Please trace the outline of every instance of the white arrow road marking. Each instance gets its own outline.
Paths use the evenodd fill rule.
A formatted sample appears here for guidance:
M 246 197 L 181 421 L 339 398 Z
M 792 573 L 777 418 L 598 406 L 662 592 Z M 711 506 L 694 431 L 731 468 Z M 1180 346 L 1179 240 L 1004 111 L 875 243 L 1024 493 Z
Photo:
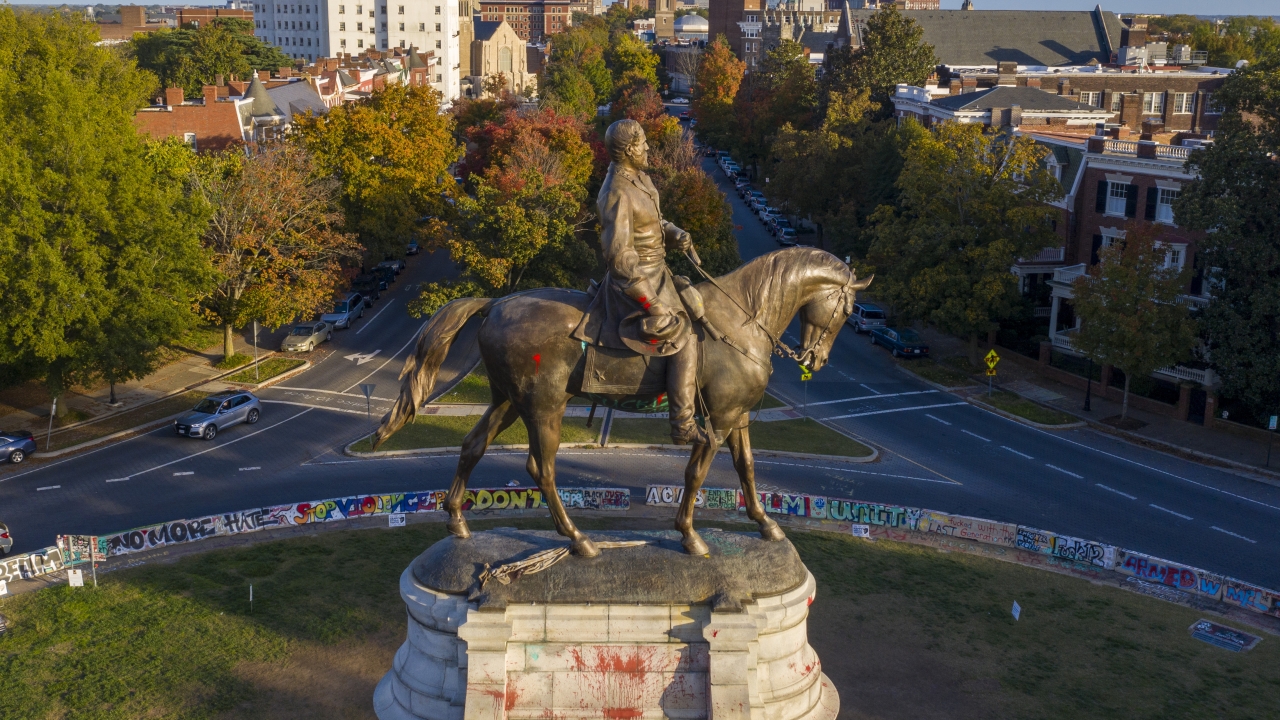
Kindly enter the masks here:
M 53 486 L 38 487 L 36 491 L 45 491 L 55 489 L 60 489 L 62 485 L 51 485 Z
M 354 360 L 357 365 L 361 365 L 371 360 L 382 351 L 378 349 L 370 353 L 357 353 L 345 356 L 345 359 Z
M 182 472 L 174 472 L 172 476 L 183 476 L 194 475 L 194 471 L 186 471 Z

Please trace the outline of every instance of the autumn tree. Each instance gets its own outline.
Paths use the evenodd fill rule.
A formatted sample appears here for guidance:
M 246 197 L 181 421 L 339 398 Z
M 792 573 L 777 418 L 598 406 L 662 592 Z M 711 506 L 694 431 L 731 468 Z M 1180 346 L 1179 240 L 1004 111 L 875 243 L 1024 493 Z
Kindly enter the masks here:
M 865 89 L 870 91 L 872 100 L 880 105 L 879 115 L 887 118 L 893 111 L 891 97 L 897 84 L 905 83 L 921 87 L 939 63 L 932 45 L 923 42 L 923 29 L 912 19 L 904 15 L 892 4 L 873 14 L 868 21 L 862 43 L 858 49 L 847 46 L 832 51 L 822 85 L 823 100 L 832 92 L 845 93 Z
M 658 84 L 656 70 L 659 60 L 658 56 L 642 41 L 634 35 L 628 32 L 614 34 L 605 55 L 606 64 L 611 72 L 615 91 L 633 82 L 641 82 L 656 88 Z
M 1197 242 L 1199 269 L 1214 298 L 1200 313 L 1210 359 L 1223 382 L 1222 393 L 1245 404 L 1259 421 L 1276 413 L 1280 405 L 1280 254 L 1280 152 L 1280 57 L 1234 72 L 1213 96 L 1224 108 L 1211 148 L 1193 153 L 1187 165 L 1196 179 L 1186 184 L 1174 210 L 1177 224 L 1210 232 Z
M 309 152 L 319 172 L 338 180 L 347 232 L 355 234 L 371 260 L 380 261 L 385 255 L 402 252 L 408 240 L 415 239 L 427 247 L 450 216 L 456 185 L 448 168 L 463 155 L 461 147 L 453 135 L 454 116 L 440 111 L 441 93 L 429 87 L 413 87 L 396 84 L 374 92 L 367 101 L 344 104 L 323 115 L 294 119 L 298 139 Z
M 691 106 L 694 115 L 698 120 L 698 134 L 712 144 L 719 147 L 727 146 L 736 135 L 737 127 L 733 112 L 733 104 L 745 74 L 745 64 L 734 55 L 724 35 L 718 35 L 705 49 L 697 69 L 692 95 Z
M 500 120 L 472 129 L 467 136 L 474 149 L 466 162 L 473 170 L 470 177 L 471 193 L 459 195 L 456 220 L 441 241 L 460 271 L 458 278 L 424 285 L 421 296 L 411 304 L 410 311 L 416 315 L 429 314 L 451 300 L 461 296 L 501 296 L 520 289 L 544 286 L 577 286 L 597 266 L 594 252 L 577 233 L 584 216 L 588 185 L 596 166 L 596 153 L 586 139 L 590 131 L 580 119 L 545 108 L 530 116 L 511 111 Z
M 126 344 L 136 352 L 147 353 L 175 339 L 188 322 L 194 298 L 203 290 L 209 267 L 198 238 L 206 213 L 184 193 L 184 183 L 169 174 L 166 164 L 134 130 L 131 117 L 145 102 L 153 80 L 119 52 L 98 45 L 98 28 L 77 15 L 15 11 L 0 7 L 0 196 L 0 293 L 10 311 L 0 314 L 0 372 L 13 382 L 42 376 L 55 399 L 73 383 L 88 381 L 118 367 L 100 352 L 103 340 Z M 116 322 L 127 316 L 137 325 Z
M 542 104 L 555 110 L 559 113 L 573 115 L 588 120 L 594 116 L 598 105 L 608 102 L 614 93 L 613 77 L 605 63 L 604 54 L 609 42 L 609 31 L 601 21 L 588 19 L 554 36 L 551 41 L 551 53 L 539 87 Z
M 1125 373 L 1121 420 L 1127 417 L 1130 382 L 1133 377 L 1144 377 L 1156 370 L 1187 358 L 1196 340 L 1196 330 L 1188 309 L 1179 299 L 1187 284 L 1188 272 L 1170 265 L 1170 249 L 1159 241 L 1159 229 L 1152 226 L 1128 228 L 1125 237 L 1100 250 L 1098 263 L 1075 282 L 1073 306 L 1082 326 L 1073 338 L 1076 349 L 1100 364 L 1115 366 Z
M 217 281 L 203 303 L 206 315 L 224 329 L 224 362 L 234 363 L 233 329 L 256 319 L 273 328 L 326 309 L 343 280 L 341 261 L 360 256 L 360 247 L 352 235 L 343 232 L 345 224 L 340 199 L 341 187 L 333 177 L 315 175 L 310 155 L 299 145 L 284 143 L 272 146 L 251 157 L 234 151 L 201 159 L 194 184 L 200 197 L 214 210 L 203 241 L 212 256 Z
M 181 87 L 188 95 L 199 96 L 203 85 L 213 84 L 218 75 L 246 77 L 255 70 L 292 66 L 293 60 L 278 48 L 255 37 L 252 22 L 241 18 L 218 18 L 199 28 L 160 29 L 154 32 L 137 34 L 127 45 L 127 52 L 137 61 L 138 66 L 155 74 L 163 87 Z
M 703 171 L 690 134 L 682 133 L 672 141 L 667 142 L 651 151 L 649 174 L 659 192 L 660 205 L 664 218 L 690 233 L 705 272 L 715 276 L 730 272 L 741 264 L 736 238 L 733 232 L 732 208 L 714 180 Z M 668 253 L 667 262 L 674 272 L 685 275 L 696 283 L 700 278 L 688 259 L 680 253 Z
M 882 206 L 871 216 L 872 236 L 868 258 L 877 275 L 878 292 L 905 318 L 927 321 L 948 332 L 968 337 L 971 363 L 979 363 L 977 340 L 992 324 L 1009 315 L 1017 304 L 1016 278 L 1010 271 L 1016 260 L 1058 243 L 1052 224 L 1055 211 L 1048 203 L 1062 196 L 1062 188 L 1042 162 L 1048 151 L 1030 138 L 985 129 L 982 125 L 947 123 L 930 132 L 917 133 L 905 151 L 905 163 L 896 183 L 899 196 L 896 206 Z
M 746 77 L 734 99 L 733 110 L 737 123 L 737 132 L 731 146 L 739 152 L 742 161 L 756 165 L 767 157 L 774 138 L 782 128 L 789 126 L 807 129 L 813 118 L 816 99 L 816 83 L 813 66 L 809 64 L 802 45 L 796 41 L 787 39 L 767 52 L 758 70 Z

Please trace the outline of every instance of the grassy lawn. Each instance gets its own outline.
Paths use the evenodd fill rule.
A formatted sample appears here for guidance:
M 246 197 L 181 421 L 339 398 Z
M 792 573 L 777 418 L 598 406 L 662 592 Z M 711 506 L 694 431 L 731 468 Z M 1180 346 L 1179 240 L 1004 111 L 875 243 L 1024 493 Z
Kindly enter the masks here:
M 0 717 L 30 720 L 131 720 L 144 717 L 283 719 L 373 718 L 371 694 L 404 637 L 405 619 L 397 578 L 410 561 L 445 532 L 438 522 L 398 528 L 332 532 L 186 556 L 170 564 L 147 565 L 102 576 L 100 589 L 57 587 L 3 601 L 11 630 L 0 637 L 0 662 L 7 682 L 0 696 Z M 984 558 L 889 542 L 868 543 L 838 534 L 788 532 L 819 585 L 809 624 L 809 638 L 841 695 L 842 717 L 861 718 L 1214 718 L 1249 720 L 1273 716 L 1280 699 L 1280 642 L 1270 636 L 1247 654 L 1234 654 L 1194 640 L 1187 631 L 1199 612 L 1109 587 Z M 670 521 L 580 519 L 584 530 L 623 527 L 666 528 Z M 506 518 L 473 523 L 475 530 L 498 526 L 550 528 L 546 520 Z M 1015 599 L 1024 607 L 1020 622 L 1008 610 Z M 255 587 L 252 613 L 248 601 L 248 585 Z
M 754 449 L 798 452 L 855 457 L 865 457 L 872 454 L 872 450 L 866 446 L 810 419 L 803 418 L 783 421 L 751 423 L 749 430 L 751 444 Z M 655 418 L 615 418 L 610 432 L 609 443 L 671 444 L 669 420 Z
M 403 450 L 461 446 L 466 435 L 480 419 L 480 415 L 418 415 L 413 423 L 404 427 L 379 448 L 380 451 Z M 561 442 L 579 444 L 597 442 L 602 418 L 598 416 L 591 429 L 585 428 L 586 418 L 564 418 L 561 433 Z M 498 435 L 492 444 L 528 444 L 528 434 L 522 420 L 518 421 Z M 366 439 L 355 444 L 352 449 L 357 452 L 367 452 L 371 450 L 370 442 Z
M 209 393 L 200 391 L 188 391 L 147 405 L 106 417 L 96 422 L 64 431 L 54 435 L 51 449 L 55 450 L 71 446 L 123 430 L 145 424 L 192 408 Z M 44 450 L 44 439 L 37 434 L 39 448 Z
M 1060 425 L 1078 422 L 1079 419 L 1066 413 L 1046 408 L 1011 392 L 1003 391 L 996 391 L 989 397 L 984 394 L 977 397 L 977 399 L 1007 412 L 1040 424 L 1051 425 Z
M 221 370 L 230 370 L 250 363 L 254 360 L 251 355 L 240 353 L 236 353 L 228 358 L 224 358 L 215 364 L 215 367 Z
M 461 380 L 457 385 L 433 402 L 439 404 L 482 404 L 487 405 L 492 401 L 489 381 L 484 364 L 479 364 L 477 368 Z M 590 401 L 575 397 L 570 400 L 569 405 L 589 405 Z
M 252 384 L 261 382 L 290 371 L 302 365 L 307 361 L 299 359 L 283 357 L 272 357 L 258 364 L 256 370 L 252 367 L 223 379 L 227 382 Z
M 960 387 L 975 384 L 970 376 L 950 364 L 939 362 L 931 358 L 910 359 L 896 359 L 895 362 L 900 366 L 930 381 L 945 387 Z

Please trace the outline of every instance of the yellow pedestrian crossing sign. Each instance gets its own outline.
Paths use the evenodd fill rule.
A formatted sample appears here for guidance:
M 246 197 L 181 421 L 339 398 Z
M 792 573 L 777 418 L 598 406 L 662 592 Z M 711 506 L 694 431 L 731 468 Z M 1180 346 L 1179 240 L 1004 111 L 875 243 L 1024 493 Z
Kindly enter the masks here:
M 994 376 L 996 375 L 996 371 L 994 367 L 990 367 L 986 372 L 987 377 L 988 376 Z
M 994 369 L 1000 360 L 1000 358 L 993 348 L 984 358 L 987 365 L 990 371 L 988 374 L 994 374 Z
M 801 373 L 801 381 L 806 381 L 810 380 L 812 376 L 812 372 L 804 365 L 800 365 Z

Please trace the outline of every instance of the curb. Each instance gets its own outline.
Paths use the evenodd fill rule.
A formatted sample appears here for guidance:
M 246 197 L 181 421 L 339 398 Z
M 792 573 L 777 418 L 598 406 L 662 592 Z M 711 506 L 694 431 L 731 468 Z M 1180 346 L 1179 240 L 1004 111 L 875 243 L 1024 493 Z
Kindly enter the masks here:
M 248 390 L 260 390 L 271 386 L 300 374 L 312 366 L 309 360 L 303 360 L 303 364 L 284 373 L 274 376 L 256 384 L 234 383 L 228 383 L 235 385 L 240 386 Z M 242 369 L 252 369 L 252 364 L 248 367 Z M 240 372 L 239 368 L 236 372 Z
M 1088 425 L 1087 421 L 1080 421 L 1057 425 L 1050 425 L 1038 423 L 1005 411 L 970 397 L 962 397 L 965 401 L 987 411 L 1034 428 L 1049 431 L 1063 430 L 1080 428 Z

